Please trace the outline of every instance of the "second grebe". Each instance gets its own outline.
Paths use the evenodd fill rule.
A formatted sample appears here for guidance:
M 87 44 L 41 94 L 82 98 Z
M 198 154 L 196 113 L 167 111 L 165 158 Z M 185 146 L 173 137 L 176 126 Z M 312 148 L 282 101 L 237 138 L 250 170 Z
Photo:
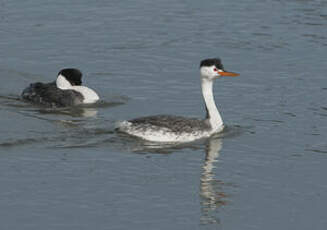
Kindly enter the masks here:
M 99 97 L 95 91 L 85 86 L 80 85 L 82 84 L 81 77 L 82 79 L 82 73 L 77 69 L 68 68 L 60 71 L 55 82 L 47 83 L 43 83 L 39 82 L 30 84 L 30 86 L 23 90 L 22 95 L 21 95 L 24 100 L 40 105 L 51 107 L 60 107 L 73 106 L 83 104 L 91 104 L 97 102 L 99 99 Z

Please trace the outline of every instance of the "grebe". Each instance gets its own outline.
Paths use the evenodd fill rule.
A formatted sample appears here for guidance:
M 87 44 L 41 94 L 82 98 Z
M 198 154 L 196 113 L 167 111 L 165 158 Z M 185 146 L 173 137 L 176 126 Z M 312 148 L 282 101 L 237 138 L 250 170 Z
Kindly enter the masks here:
M 22 95 L 21 95 L 24 100 L 40 105 L 51 107 L 62 107 L 79 105 L 84 104 L 91 104 L 97 102 L 99 99 L 99 97 L 95 91 L 87 87 L 80 85 L 82 84 L 81 77 L 82 79 L 82 74 L 78 69 L 68 68 L 60 71 L 55 82 L 47 83 L 41 83 L 39 82 L 30 84 L 30 86 L 23 90 Z
M 118 131 L 126 133 L 149 141 L 160 142 L 189 142 L 198 139 L 211 136 L 211 135 L 222 131 L 224 127 L 222 119 L 214 101 L 213 90 L 213 83 L 215 79 L 224 76 L 229 76 L 233 77 L 240 74 L 225 71 L 220 59 L 215 58 L 211 59 L 206 59 L 201 61 L 200 65 L 200 69 L 202 92 L 206 108 L 206 118 L 202 120 L 193 118 L 188 118 L 179 116 L 165 115 L 160 115 L 137 118 L 132 120 L 119 122 L 117 127 Z

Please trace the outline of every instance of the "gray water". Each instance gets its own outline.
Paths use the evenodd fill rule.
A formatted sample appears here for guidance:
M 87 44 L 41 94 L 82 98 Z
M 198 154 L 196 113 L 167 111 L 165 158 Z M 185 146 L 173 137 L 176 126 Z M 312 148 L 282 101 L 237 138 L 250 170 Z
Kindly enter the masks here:
M 194 1 L 173 0 L 153 1 L 65 1 L 34 1 L 0 0 L 0 11 L 0 229 L 232 229 L 326 229 L 327 184 L 326 180 L 327 168 L 327 83 L 326 79 L 327 29 L 327 2 L 322 0 L 258 1 Z M 215 85 L 215 98 L 227 127 L 224 132 L 209 139 L 187 144 L 161 146 L 118 134 L 114 131 L 115 121 L 156 114 L 170 114 L 204 117 L 204 108 L 200 90 L 198 65 L 201 59 L 221 56 L 226 69 L 240 73 L 241 77 L 218 79 Z M 101 103 L 93 107 L 55 110 L 36 107 L 18 100 L 20 93 L 29 83 L 38 81 L 47 82 L 54 80 L 58 71 L 66 66 L 82 69 L 85 84 L 97 91 L 101 97 Z

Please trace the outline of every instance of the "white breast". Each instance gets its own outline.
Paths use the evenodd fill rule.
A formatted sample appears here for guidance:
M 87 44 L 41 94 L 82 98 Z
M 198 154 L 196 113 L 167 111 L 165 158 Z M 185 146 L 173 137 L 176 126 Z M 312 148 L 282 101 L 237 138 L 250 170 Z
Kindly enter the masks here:
M 73 86 L 72 89 L 82 94 L 84 98 L 83 103 L 88 104 L 94 103 L 98 101 L 99 99 L 99 97 L 95 91 L 87 87 L 83 86 Z

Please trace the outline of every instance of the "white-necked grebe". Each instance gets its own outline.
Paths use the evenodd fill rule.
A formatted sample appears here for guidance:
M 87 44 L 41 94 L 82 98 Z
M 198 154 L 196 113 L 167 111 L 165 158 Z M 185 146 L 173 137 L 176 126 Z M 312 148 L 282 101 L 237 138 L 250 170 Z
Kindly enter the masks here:
M 224 76 L 229 76 L 233 77 L 240 74 L 225 71 L 220 59 L 214 58 L 212 59 L 206 59 L 200 62 L 200 69 L 202 92 L 206 108 L 206 118 L 201 120 L 201 119 L 190 118 L 178 116 L 166 115 L 162 115 L 150 116 L 133 119 L 132 120 L 119 122 L 117 127 L 118 131 L 142 138 L 149 141 L 162 142 L 187 142 L 196 140 L 204 137 L 208 137 L 213 134 L 222 131 L 224 127 L 222 119 L 214 101 L 213 90 L 213 83 L 215 79 Z

